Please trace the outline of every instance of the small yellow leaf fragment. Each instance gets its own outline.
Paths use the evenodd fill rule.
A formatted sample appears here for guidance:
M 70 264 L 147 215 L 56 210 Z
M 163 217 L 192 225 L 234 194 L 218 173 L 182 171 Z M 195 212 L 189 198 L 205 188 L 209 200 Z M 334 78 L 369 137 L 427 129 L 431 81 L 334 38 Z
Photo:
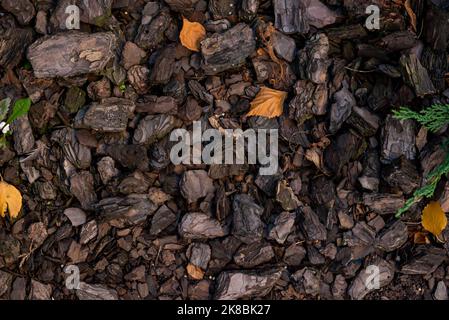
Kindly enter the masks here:
M 198 52 L 200 49 L 200 42 L 205 39 L 206 35 L 206 31 L 204 27 L 200 23 L 196 22 L 191 22 L 185 18 L 183 18 L 183 25 L 182 29 L 180 33 L 180 40 L 182 45 L 190 50 Z
M 445 228 L 447 224 L 447 218 L 439 203 L 434 201 L 428 204 L 423 211 L 422 218 L 422 224 L 423 228 L 438 237 Z
M 7 211 L 9 212 L 9 216 L 14 219 L 18 216 L 22 206 L 22 196 L 19 190 L 15 187 L 3 181 L 0 181 L 0 216 L 4 217 Z
M 284 102 L 287 96 L 287 92 L 276 90 L 266 87 L 262 87 L 259 92 L 255 98 L 251 103 L 251 108 L 247 115 L 248 116 L 260 116 L 268 118 L 273 118 L 278 117 L 282 115 L 283 111 Z
M 199 280 L 203 279 L 204 275 L 204 271 L 200 268 L 190 263 L 187 266 L 187 272 L 191 278 L 195 280 Z

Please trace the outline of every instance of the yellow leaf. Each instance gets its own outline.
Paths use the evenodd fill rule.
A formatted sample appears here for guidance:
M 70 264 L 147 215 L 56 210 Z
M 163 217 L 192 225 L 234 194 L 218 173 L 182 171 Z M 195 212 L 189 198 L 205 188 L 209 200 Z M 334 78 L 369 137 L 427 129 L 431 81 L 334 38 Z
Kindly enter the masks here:
M 0 181 L 0 216 L 4 217 L 8 210 L 10 218 L 16 218 L 21 210 L 22 204 L 22 196 L 19 190 L 13 186 L 3 181 Z
M 204 275 L 204 271 L 200 268 L 190 263 L 187 266 L 187 271 L 190 277 L 195 280 L 199 280 L 203 279 Z
M 196 22 L 191 22 L 183 17 L 183 25 L 182 29 L 180 33 L 180 40 L 182 45 L 187 48 L 191 50 L 196 52 L 200 51 L 200 43 L 206 36 L 206 31 L 204 27 L 200 23 Z
M 447 224 L 447 218 L 439 203 L 437 202 L 430 202 L 423 211 L 422 218 L 422 225 L 425 229 L 433 234 L 438 237 L 445 228 Z
M 273 118 L 281 116 L 283 112 L 283 108 L 284 102 L 287 96 L 287 92 L 275 90 L 267 87 L 262 87 L 261 89 L 255 98 L 251 103 L 251 109 L 247 115 L 248 116 L 260 116 L 269 118 Z

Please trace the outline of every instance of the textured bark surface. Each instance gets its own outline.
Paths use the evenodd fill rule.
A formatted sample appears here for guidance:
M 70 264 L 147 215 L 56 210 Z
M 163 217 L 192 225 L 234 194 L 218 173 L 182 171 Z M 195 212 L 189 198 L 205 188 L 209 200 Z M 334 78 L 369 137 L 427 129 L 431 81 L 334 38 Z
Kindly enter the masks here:
M 0 68 L 12 68 L 16 66 L 20 61 L 26 48 L 26 46 L 30 44 L 32 40 L 32 29 L 22 29 L 17 28 L 13 29 L 9 29 L 3 32 L 0 36 Z
M 202 41 L 201 46 L 201 50 L 203 57 L 202 66 L 207 74 L 216 74 L 231 68 L 237 67 L 245 61 L 245 59 L 255 51 L 254 31 L 245 24 L 242 23 L 237 25 L 228 31 L 222 34 L 216 34 Z
M 27 57 L 30 61 L 33 67 L 34 73 L 37 78 L 54 77 L 69 77 L 103 70 L 114 56 L 114 51 L 116 48 L 116 37 L 111 33 L 103 33 L 89 34 L 78 32 L 72 32 L 69 34 L 59 34 L 52 36 L 42 37 L 32 44 L 28 49 Z

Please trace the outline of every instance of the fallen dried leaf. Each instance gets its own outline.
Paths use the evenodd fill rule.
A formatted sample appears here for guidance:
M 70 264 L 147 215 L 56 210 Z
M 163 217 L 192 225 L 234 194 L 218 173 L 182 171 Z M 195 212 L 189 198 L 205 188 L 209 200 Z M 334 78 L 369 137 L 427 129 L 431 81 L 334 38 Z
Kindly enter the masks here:
M 191 22 L 183 17 L 183 25 L 182 29 L 180 33 L 180 40 L 182 45 L 187 48 L 191 50 L 196 52 L 200 51 L 200 43 L 206 36 L 206 31 L 204 27 L 200 23 L 196 22 Z
M 204 271 L 200 268 L 194 265 L 189 263 L 187 266 L 187 272 L 192 279 L 197 280 L 202 280 L 204 276 Z
M 414 243 L 417 244 L 430 244 L 430 241 L 427 236 L 426 233 L 420 232 L 416 232 L 414 235 Z
M 261 89 L 255 98 L 251 103 L 251 109 L 246 116 L 260 116 L 269 118 L 273 118 L 278 117 L 282 115 L 283 111 L 284 102 L 287 96 L 287 92 L 275 90 L 267 87 L 262 87 Z
M 414 31 L 417 32 L 417 19 L 416 15 L 413 10 L 411 6 L 411 2 L 410 0 L 406 0 L 404 4 L 404 6 L 406 10 L 408 15 L 409 15 L 411 24 Z
M 13 219 L 17 217 L 21 209 L 22 205 L 22 196 L 19 190 L 13 186 L 3 181 L 0 181 L 0 216 L 5 217 L 7 211 L 9 212 L 9 216 Z
M 438 237 L 447 225 L 447 218 L 439 203 L 434 201 L 428 204 L 423 211 L 422 218 L 422 225 L 425 229 L 433 234 Z

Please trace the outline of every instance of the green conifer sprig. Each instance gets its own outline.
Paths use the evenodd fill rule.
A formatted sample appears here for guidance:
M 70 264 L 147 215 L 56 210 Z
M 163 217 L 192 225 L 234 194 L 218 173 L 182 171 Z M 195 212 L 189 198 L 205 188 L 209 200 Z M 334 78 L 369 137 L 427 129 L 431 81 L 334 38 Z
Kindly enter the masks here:
M 426 108 L 419 112 L 416 112 L 407 107 L 401 107 L 399 110 L 393 111 L 394 116 L 398 119 L 402 120 L 411 119 L 415 120 L 432 132 L 436 132 L 445 126 L 449 121 L 449 105 L 435 104 L 430 107 Z
M 449 105 L 435 104 L 430 107 L 426 108 L 419 112 L 416 112 L 407 107 L 401 107 L 400 109 L 393 112 L 395 117 L 400 120 L 405 120 L 410 119 L 415 120 L 432 132 L 436 132 L 449 123 Z M 396 217 L 400 217 L 404 213 L 410 209 L 414 204 L 425 198 L 429 198 L 433 197 L 437 186 L 442 177 L 449 174 L 449 141 L 446 141 L 443 145 L 443 147 L 446 151 L 446 156 L 443 162 L 432 171 L 426 178 L 428 182 L 426 185 L 420 188 L 415 191 L 412 198 L 408 199 L 403 207 L 397 211 Z
M 414 192 L 413 197 L 407 200 L 405 204 L 402 208 L 397 211 L 396 217 L 400 217 L 404 213 L 410 209 L 414 204 L 420 201 L 424 198 L 431 198 L 434 194 L 437 186 L 442 177 L 449 173 L 449 153 L 447 153 L 445 158 L 443 162 L 432 171 L 427 177 L 428 183 L 424 186 L 418 189 Z M 447 145 L 447 141 L 445 144 Z

